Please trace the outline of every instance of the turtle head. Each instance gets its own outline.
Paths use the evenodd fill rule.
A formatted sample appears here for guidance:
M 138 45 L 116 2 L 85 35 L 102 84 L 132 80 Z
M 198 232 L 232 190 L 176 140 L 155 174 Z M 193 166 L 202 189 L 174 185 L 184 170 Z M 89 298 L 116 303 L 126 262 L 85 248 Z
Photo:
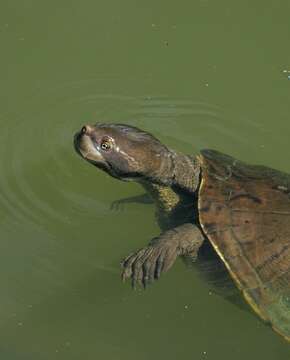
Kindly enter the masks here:
M 157 180 L 164 171 L 165 163 L 171 162 L 170 152 L 163 144 L 151 134 L 132 126 L 120 124 L 102 124 L 98 123 L 94 125 L 86 125 L 82 127 L 81 131 L 76 134 L 74 138 L 74 145 L 77 152 L 85 159 L 92 164 L 108 173 L 110 175 L 121 180 L 139 180 L 144 179 Z

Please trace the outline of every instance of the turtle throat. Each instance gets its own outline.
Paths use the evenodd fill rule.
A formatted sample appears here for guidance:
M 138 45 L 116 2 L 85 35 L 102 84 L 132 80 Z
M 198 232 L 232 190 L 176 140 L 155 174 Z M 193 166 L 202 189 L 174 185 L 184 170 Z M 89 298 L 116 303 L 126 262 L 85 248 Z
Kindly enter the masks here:
M 200 166 L 199 162 L 197 158 L 182 154 L 170 150 L 165 154 L 163 154 L 162 160 L 158 169 L 151 174 L 147 181 L 167 186 L 173 186 L 189 192 L 194 193 L 198 187 L 199 184 Z
M 173 153 L 173 170 L 172 185 L 176 186 L 193 194 L 197 189 L 199 185 L 200 179 L 200 164 L 197 157 L 177 153 Z

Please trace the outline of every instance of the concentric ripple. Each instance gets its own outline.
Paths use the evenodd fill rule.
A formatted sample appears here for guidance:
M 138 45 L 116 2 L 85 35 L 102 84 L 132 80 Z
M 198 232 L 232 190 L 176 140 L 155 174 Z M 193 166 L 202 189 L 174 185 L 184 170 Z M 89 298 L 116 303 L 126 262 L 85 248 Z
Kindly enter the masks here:
M 75 219 L 84 216 L 88 218 L 103 217 L 109 210 L 105 195 L 97 198 L 94 193 L 96 181 L 101 188 L 101 178 L 97 178 L 95 171 L 77 158 L 72 146 L 73 135 L 84 123 L 97 121 L 114 122 L 124 122 L 144 128 L 159 137 L 169 145 L 179 150 L 194 153 L 201 148 L 212 147 L 222 150 L 237 153 L 237 148 L 249 151 L 249 128 L 255 132 L 257 125 L 236 119 L 219 106 L 188 98 L 178 98 L 157 94 L 145 94 L 131 95 L 128 90 L 111 91 L 120 87 L 120 80 L 113 77 L 104 77 L 61 84 L 48 88 L 37 88 L 15 110 L 0 114 L 0 121 L 6 124 L 1 133 L 0 196 L 3 224 L 10 227 L 19 223 L 46 229 L 48 224 L 62 224 L 61 226 L 75 224 Z M 96 93 L 95 89 L 101 88 L 102 92 Z

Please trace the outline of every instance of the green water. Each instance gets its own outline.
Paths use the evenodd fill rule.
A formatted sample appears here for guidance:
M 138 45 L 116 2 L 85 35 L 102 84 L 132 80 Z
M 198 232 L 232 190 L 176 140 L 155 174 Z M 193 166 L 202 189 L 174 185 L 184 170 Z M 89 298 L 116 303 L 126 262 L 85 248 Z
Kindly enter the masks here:
M 290 358 L 290 346 L 244 306 L 239 306 L 213 291 L 212 286 L 195 268 L 188 268 L 180 261 L 157 283 L 145 291 L 131 291 L 129 284 L 122 284 L 119 275 L 119 262 L 128 253 L 144 245 L 159 232 L 152 205 L 130 204 L 120 210 L 111 210 L 110 205 L 114 200 L 143 193 L 136 184 L 119 182 L 98 171 L 78 157 L 72 149 L 72 135 L 85 123 L 99 121 L 130 123 L 151 131 L 169 146 L 192 154 L 205 147 L 215 148 L 252 163 L 262 163 L 289 172 L 290 96 L 290 83 L 284 70 L 290 70 L 290 5 L 289 1 L 231 1 L 227 0 L 173 1 L 92 0 L 70 1 L 2 0 L 0 6 L 0 124 L 0 213 L 1 217 L 0 238 L 0 360 L 96 359 L 109 360 L 154 359 L 243 359 L 285 360 Z

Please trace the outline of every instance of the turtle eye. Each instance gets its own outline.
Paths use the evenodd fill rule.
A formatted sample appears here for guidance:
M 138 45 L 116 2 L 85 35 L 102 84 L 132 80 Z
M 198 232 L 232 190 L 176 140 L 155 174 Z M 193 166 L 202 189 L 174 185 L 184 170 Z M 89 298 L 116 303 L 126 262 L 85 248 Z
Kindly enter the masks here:
M 108 140 L 110 139 L 103 139 L 101 143 L 101 149 L 105 151 L 109 151 L 112 147 L 112 145 L 110 141 Z

